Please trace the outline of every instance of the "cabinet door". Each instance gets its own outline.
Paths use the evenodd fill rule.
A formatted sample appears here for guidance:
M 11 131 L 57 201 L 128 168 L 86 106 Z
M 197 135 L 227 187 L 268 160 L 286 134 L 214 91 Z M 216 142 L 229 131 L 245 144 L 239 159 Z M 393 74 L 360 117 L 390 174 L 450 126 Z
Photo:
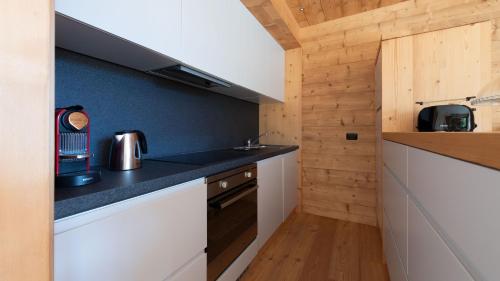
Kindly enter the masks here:
M 387 262 L 388 269 L 391 281 L 406 281 L 407 278 L 404 267 L 402 263 L 398 254 L 398 249 L 393 235 L 386 215 L 384 219 L 383 232 L 383 239 L 384 252 Z
M 204 252 L 203 254 L 201 254 L 192 261 L 186 265 L 177 272 L 174 275 L 167 279 L 167 281 L 202 281 L 207 279 L 207 256 Z
M 204 251 L 207 244 L 207 215 L 206 183 L 202 179 L 172 187 L 61 220 L 55 222 L 54 252 L 55 280 L 85 281 L 90 280 L 126 281 L 141 280 L 163 280 Z
M 181 52 L 181 0 L 171 0 L 167 1 L 159 0 L 145 0 L 141 1 L 129 0 L 109 0 L 105 1 L 93 0 L 56 0 L 55 5 L 56 11 L 90 25 L 131 41 L 171 57 L 179 59 Z
M 230 59 L 225 56 L 228 38 L 225 28 L 232 28 L 232 25 L 226 26 L 226 16 L 231 13 L 225 9 L 223 0 L 206 1 L 192 0 L 182 0 L 182 26 L 181 45 L 183 50 L 182 61 L 194 67 L 223 79 L 227 79 L 224 75 Z
M 472 278 L 438 234 L 428 222 L 414 203 L 410 200 L 408 206 L 408 279 L 412 281 L 442 281 L 446 280 L 461 281 L 472 281 Z
M 283 181 L 282 162 L 281 155 L 258 162 L 258 182 L 259 186 L 258 193 L 258 232 L 257 239 L 259 247 L 262 247 L 283 221 Z
M 284 101 L 284 52 L 281 48 L 240 1 L 228 0 L 201 1 L 196 0 L 182 0 L 182 46 L 183 52 L 182 61 L 198 69 L 267 96 Z
M 397 143 L 389 141 L 383 141 L 383 160 L 384 164 L 395 176 L 404 186 L 407 186 L 407 176 L 408 172 L 407 165 L 407 146 Z
M 384 197 L 383 203 L 385 212 L 388 219 L 386 223 L 391 229 L 398 252 L 398 255 L 404 267 L 405 273 L 407 270 L 407 207 L 408 197 L 404 189 L 394 177 L 388 169 L 384 167 L 383 185 L 384 185 L 383 191 Z
M 500 212 L 500 171 L 487 168 L 459 160 L 414 148 L 409 148 L 408 156 L 409 166 L 409 189 L 423 207 L 430 215 L 440 229 L 440 233 L 455 246 L 453 250 L 462 255 L 464 260 L 472 271 L 476 275 L 482 280 L 497 280 L 500 275 L 500 268 L 498 264 L 500 257 L 500 245 L 497 240 L 500 235 L 500 224 L 497 217 Z
M 283 158 L 283 178 L 284 190 L 283 188 L 284 196 L 283 194 L 284 199 L 283 218 L 286 219 L 294 209 L 297 205 L 297 196 L 298 190 L 299 170 L 297 160 L 298 162 L 297 156 L 298 152 L 294 151 L 284 155 Z

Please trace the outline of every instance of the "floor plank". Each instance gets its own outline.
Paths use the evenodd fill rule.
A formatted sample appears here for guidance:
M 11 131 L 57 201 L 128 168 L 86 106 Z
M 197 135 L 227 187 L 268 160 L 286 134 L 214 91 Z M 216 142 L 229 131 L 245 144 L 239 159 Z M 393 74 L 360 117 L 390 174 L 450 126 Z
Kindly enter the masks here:
M 292 214 L 270 239 L 263 248 L 239 280 L 246 281 L 283 280 L 290 281 L 298 280 L 345 281 L 389 281 L 386 265 L 383 262 L 381 239 L 377 228 L 370 226 L 302 213 L 300 214 Z

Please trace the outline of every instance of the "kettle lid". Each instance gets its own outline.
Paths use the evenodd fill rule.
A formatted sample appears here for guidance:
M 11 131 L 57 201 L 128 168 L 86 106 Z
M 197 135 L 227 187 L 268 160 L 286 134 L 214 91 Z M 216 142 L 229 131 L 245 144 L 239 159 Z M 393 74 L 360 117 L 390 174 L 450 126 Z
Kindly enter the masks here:
M 125 130 L 121 131 L 118 131 L 113 134 L 117 135 L 122 135 L 127 134 L 138 133 L 138 130 Z

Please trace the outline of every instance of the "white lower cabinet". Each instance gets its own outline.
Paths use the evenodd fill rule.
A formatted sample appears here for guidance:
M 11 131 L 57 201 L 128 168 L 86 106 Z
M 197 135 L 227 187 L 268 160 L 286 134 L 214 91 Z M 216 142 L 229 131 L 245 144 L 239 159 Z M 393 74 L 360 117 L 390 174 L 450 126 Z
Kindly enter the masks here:
M 404 189 L 396 179 L 388 168 L 384 166 L 383 180 L 384 210 L 388 224 L 391 228 L 392 235 L 397 248 L 399 257 L 403 266 L 405 273 L 407 270 L 407 211 L 408 197 Z
M 472 281 L 472 278 L 438 234 L 432 227 L 414 203 L 410 201 L 408 207 L 408 279 L 412 281 Z
M 206 185 L 203 178 L 127 200 L 70 217 L 61 219 L 55 222 L 54 252 L 54 277 L 55 281 L 104 280 L 108 281 L 163 280 L 171 277 L 171 280 L 205 280 L 206 265 L 204 251 L 207 244 Z M 200 276 L 200 279 L 184 279 L 184 276 Z M 195 261 L 192 266 L 182 268 L 191 261 Z
M 500 198 L 500 172 L 474 164 L 403 145 L 384 141 L 384 176 L 383 180 L 384 224 L 384 248 L 388 263 L 390 274 L 393 279 L 400 280 L 400 272 L 406 272 L 408 281 L 463 281 L 480 280 L 491 281 L 499 279 L 500 273 L 498 262 L 500 255 L 500 247 L 497 241 L 500 234 L 500 224 L 496 222 L 499 208 L 496 207 Z M 396 262 L 395 250 L 399 256 L 400 262 Z
M 258 191 L 258 231 L 257 240 L 259 247 L 262 247 L 280 225 L 283 221 L 283 171 L 282 156 L 277 156 L 257 162 L 258 174 L 258 182 L 259 186 Z
M 409 148 L 408 156 L 409 164 L 409 189 L 416 198 L 440 228 L 441 233 L 445 235 L 446 239 L 459 248 L 459 252 L 475 279 L 493 281 L 500 280 L 500 244 L 497 240 L 500 236 L 500 224 L 498 217 L 500 210 L 500 171 L 488 168 L 414 148 Z
M 165 281 L 197 281 L 206 280 L 207 272 L 207 255 L 204 253 L 198 256 L 192 261 L 190 262 L 169 278 Z
M 283 197 L 284 199 L 283 218 L 286 219 L 296 207 L 298 202 L 298 184 L 299 178 L 298 155 L 298 151 L 294 151 L 286 154 L 282 157 L 283 163 Z
M 390 278 L 391 281 L 407 281 L 406 274 L 403 268 L 404 268 L 402 263 L 398 254 L 398 248 L 396 247 L 396 243 L 393 235 L 391 229 L 389 221 L 385 213 L 384 216 L 384 226 L 383 224 L 384 232 L 384 240 L 383 244 Z

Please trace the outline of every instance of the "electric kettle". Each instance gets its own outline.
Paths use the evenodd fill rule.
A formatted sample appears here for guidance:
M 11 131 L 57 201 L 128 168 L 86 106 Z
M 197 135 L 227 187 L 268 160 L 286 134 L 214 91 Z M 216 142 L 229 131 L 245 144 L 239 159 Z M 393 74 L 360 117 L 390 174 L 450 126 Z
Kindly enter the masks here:
M 147 142 L 144 133 L 138 130 L 131 130 L 129 131 L 124 131 L 116 132 L 113 137 L 109 157 L 109 168 L 112 170 L 128 170 L 140 168 L 141 164 L 142 154 L 147 154 Z

